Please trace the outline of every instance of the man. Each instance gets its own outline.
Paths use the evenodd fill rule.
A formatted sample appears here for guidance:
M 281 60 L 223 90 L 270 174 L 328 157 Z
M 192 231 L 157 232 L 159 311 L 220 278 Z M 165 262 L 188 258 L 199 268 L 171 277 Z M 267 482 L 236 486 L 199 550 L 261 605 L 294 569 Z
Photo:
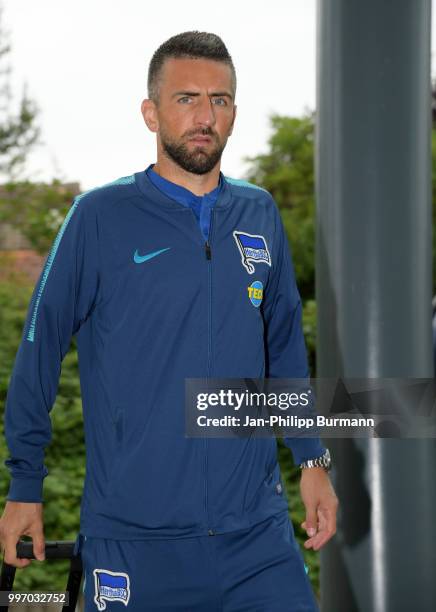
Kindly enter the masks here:
M 285 612 L 317 609 L 291 525 L 277 461 L 277 447 L 275 438 L 201 439 L 185 437 L 184 390 L 185 378 L 309 377 L 301 323 L 301 305 L 280 214 L 269 192 L 249 184 L 226 178 L 220 171 L 221 156 L 234 125 L 236 80 L 232 59 L 220 38 L 210 33 L 186 32 L 170 38 L 155 53 L 149 66 L 148 98 L 142 102 L 141 111 L 147 127 L 157 135 L 157 163 L 140 172 L 77 196 L 54 242 L 31 301 L 8 392 L 5 419 L 6 436 L 11 456 L 6 462 L 13 476 L 0 529 L 6 561 L 22 568 L 30 562 L 16 559 L 15 546 L 21 534 L 32 535 L 36 558 L 43 558 L 42 485 L 47 470 L 43 463 L 44 449 L 50 441 L 49 411 L 55 400 L 60 366 L 73 334 L 77 334 L 87 456 L 87 466 L 76 550 L 81 550 L 85 571 L 86 611 L 127 605 L 129 610 Z M 324 467 L 312 467 L 311 460 L 327 455 L 318 439 L 285 439 L 297 462 L 303 464 L 301 491 L 306 510 L 307 548 L 320 549 L 334 533 L 337 500 Z M 257 288 L 256 301 L 250 300 L 250 286 Z

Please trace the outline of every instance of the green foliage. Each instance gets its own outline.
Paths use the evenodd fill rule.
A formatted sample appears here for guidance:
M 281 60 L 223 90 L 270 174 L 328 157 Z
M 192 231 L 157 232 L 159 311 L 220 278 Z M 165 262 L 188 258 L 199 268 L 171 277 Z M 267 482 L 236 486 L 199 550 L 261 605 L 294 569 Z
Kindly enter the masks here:
M 312 377 L 316 377 L 316 305 L 316 301 L 313 299 L 308 299 L 303 304 L 303 328 L 308 356 L 310 370 Z
M 75 194 L 70 190 L 65 188 L 58 179 L 54 179 L 51 184 L 34 184 L 29 181 L 11 182 L 4 185 L 0 200 L 0 222 L 7 222 L 21 232 L 29 241 L 33 249 L 40 254 L 46 254 L 52 244 L 54 237 L 69 209 Z
M 303 300 L 314 298 L 315 232 L 314 226 L 315 212 L 313 144 L 314 136 L 314 115 L 310 114 L 302 118 L 295 118 L 276 115 L 270 116 L 272 134 L 268 142 L 268 152 L 254 157 L 245 158 L 251 165 L 247 174 L 247 180 L 265 188 L 272 194 L 280 210 L 288 237 L 300 293 Z
M 315 207 L 314 184 L 314 112 L 300 118 L 275 115 L 270 116 L 271 132 L 266 153 L 246 158 L 250 165 L 246 179 L 269 190 L 279 207 L 289 240 L 298 285 L 303 301 L 314 299 L 315 257 Z M 432 145 L 432 226 L 436 228 L 436 112 L 433 116 Z M 436 231 L 433 231 L 433 282 L 432 293 L 436 296 Z M 433 99 L 436 100 L 436 82 L 433 86 Z
M 17 347 L 22 331 L 25 305 L 26 301 L 30 299 L 31 290 L 22 277 L 15 275 L 12 282 L 0 284 L 0 352 L 1 356 L 0 363 L 0 402 L 5 400 L 8 383 Z M 0 266 L 3 258 L 0 258 Z
M 79 510 L 85 470 L 85 452 L 76 344 L 74 338 L 72 344 L 63 362 L 58 395 L 51 414 L 53 426 L 52 442 L 46 452 L 46 463 L 50 475 L 44 480 L 44 531 L 46 540 L 75 540 L 79 527 Z M 0 430 L 0 498 L 5 501 L 9 485 L 9 473 L 3 464 L 8 454 L 4 439 L 3 422 L 3 413 L 7 390 L 15 356 L 23 331 L 24 321 L 33 288 L 21 276 L 17 275 L 0 285 L 0 353 L 2 357 L 0 361 L 0 409 L 1 413 Z M 29 567 L 17 570 L 14 589 L 26 591 L 65 591 L 69 562 L 47 560 L 42 563 L 34 560 Z
M 290 515 L 293 525 L 295 536 L 299 544 L 305 563 L 309 569 L 308 575 L 315 593 L 318 598 L 320 596 L 319 585 L 319 573 L 320 569 L 319 558 L 319 553 L 310 549 L 306 550 L 303 544 L 308 538 L 307 534 L 300 526 L 305 519 L 305 510 L 304 505 L 301 499 L 299 486 L 300 480 L 300 469 L 293 464 L 292 460 L 291 451 L 284 445 L 282 440 L 278 438 L 278 453 L 282 476 L 282 480 L 285 487 L 290 509 Z

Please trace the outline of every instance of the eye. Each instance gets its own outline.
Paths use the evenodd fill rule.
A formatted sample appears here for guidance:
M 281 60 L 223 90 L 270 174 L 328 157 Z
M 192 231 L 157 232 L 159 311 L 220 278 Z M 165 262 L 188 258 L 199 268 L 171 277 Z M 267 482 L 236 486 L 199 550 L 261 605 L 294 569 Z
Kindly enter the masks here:
M 226 99 L 222 97 L 218 97 L 213 99 L 214 104 L 220 105 L 222 106 L 226 106 L 227 104 L 227 103 Z
M 184 104 L 188 103 L 192 101 L 192 98 L 188 96 L 184 96 L 184 97 L 178 99 L 178 103 L 179 102 L 183 104 Z

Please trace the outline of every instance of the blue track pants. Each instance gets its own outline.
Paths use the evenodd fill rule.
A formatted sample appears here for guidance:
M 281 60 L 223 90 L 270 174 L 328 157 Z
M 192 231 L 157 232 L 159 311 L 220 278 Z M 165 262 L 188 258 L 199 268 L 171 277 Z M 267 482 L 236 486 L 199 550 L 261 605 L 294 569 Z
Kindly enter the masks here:
M 85 612 L 100 610 L 139 612 L 318 612 L 318 608 L 288 514 L 285 512 L 274 516 L 248 529 L 217 535 L 186 538 L 145 540 L 117 540 L 82 537 L 80 547 L 84 569 Z

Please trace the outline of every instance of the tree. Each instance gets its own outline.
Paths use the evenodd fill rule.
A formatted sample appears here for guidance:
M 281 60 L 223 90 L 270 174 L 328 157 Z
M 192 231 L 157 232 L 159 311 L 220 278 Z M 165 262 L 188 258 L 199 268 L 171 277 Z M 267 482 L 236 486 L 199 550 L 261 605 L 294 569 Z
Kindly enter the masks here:
M 53 179 L 51 184 L 37 184 L 29 181 L 9 182 L 3 187 L 0 193 L 0 222 L 6 222 L 21 232 L 27 239 L 33 249 L 42 255 L 46 255 L 71 205 L 72 200 L 79 190 L 78 184 L 63 185 L 58 179 Z
M 23 175 L 24 167 L 28 154 L 33 147 L 39 143 L 40 130 L 36 123 L 36 118 L 39 112 L 36 105 L 27 95 L 27 84 L 24 85 L 22 97 L 16 115 L 11 110 L 11 99 L 10 80 L 11 68 L 6 61 L 11 49 L 9 42 L 9 34 L 5 31 L 3 23 L 3 5 L 0 1 L 0 173 L 5 181 L 16 180 Z
M 9 35 L 5 30 L 3 23 L 4 4 L 0 1 L 0 173 L 5 181 L 0 193 L 0 222 L 5 222 L 19 230 L 29 241 L 31 246 L 41 254 L 46 254 L 50 247 L 53 239 L 67 213 L 73 197 L 77 193 L 77 189 L 62 185 L 60 180 L 54 178 L 51 185 L 37 184 L 25 177 L 24 169 L 28 154 L 35 145 L 40 144 L 40 129 L 36 124 L 38 111 L 35 103 L 28 98 L 26 84 L 17 115 L 11 113 L 11 97 L 10 83 L 11 67 L 7 63 L 7 57 L 11 50 Z
M 314 181 L 314 113 L 308 113 L 301 118 L 274 115 L 270 116 L 272 132 L 268 142 L 268 152 L 254 157 L 246 157 L 245 161 L 251 163 L 246 178 L 250 181 L 263 187 L 271 193 L 279 207 L 289 241 L 297 282 L 303 305 L 303 326 L 311 371 L 315 376 L 316 314 L 315 291 L 315 204 Z
M 269 146 L 268 152 L 254 157 L 245 158 L 251 165 L 247 175 L 248 180 L 265 188 L 272 194 L 279 207 L 289 240 L 299 289 L 303 301 L 314 299 L 314 279 L 315 241 L 314 230 L 315 207 L 314 184 L 314 114 L 310 113 L 301 118 L 272 115 L 270 119 L 272 130 L 272 134 L 268 142 Z

